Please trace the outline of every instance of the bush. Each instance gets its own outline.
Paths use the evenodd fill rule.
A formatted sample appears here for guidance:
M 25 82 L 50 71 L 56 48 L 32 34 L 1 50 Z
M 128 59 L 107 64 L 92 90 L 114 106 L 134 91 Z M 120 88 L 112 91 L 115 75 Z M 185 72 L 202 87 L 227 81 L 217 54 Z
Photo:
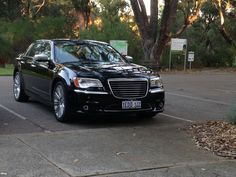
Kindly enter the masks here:
M 139 36 L 130 28 L 128 23 L 123 22 L 119 21 L 109 21 L 108 19 L 104 18 L 102 20 L 102 26 L 100 27 L 95 26 L 97 25 L 93 25 L 87 30 L 81 31 L 80 34 L 80 38 L 83 39 L 87 39 L 103 41 L 109 43 L 110 40 L 127 40 L 128 42 L 128 55 L 132 56 L 133 57 L 135 62 L 138 63 L 143 60 L 143 53 L 141 40 Z
M 232 106 L 232 107 L 228 113 L 227 116 L 227 120 L 232 124 L 236 125 L 236 105 Z
M 35 24 L 35 33 L 34 35 L 35 39 L 45 39 L 62 38 L 67 38 L 71 35 L 71 24 L 69 24 L 66 17 L 58 16 L 60 17 L 47 16 L 49 17 L 43 17 L 36 23 Z
M 58 16 L 58 17 L 49 16 L 47 17 L 43 17 L 37 20 L 38 21 L 33 21 L 27 18 L 22 17 L 17 19 L 13 21 L 6 20 L 4 19 L 0 19 L 0 63 L 12 63 L 14 58 L 20 53 L 24 52 L 29 45 L 29 44 L 38 39 L 59 38 L 67 38 L 72 35 L 71 24 L 67 22 L 67 17 Z
M 12 47 L 9 41 L 0 35 L 0 65 L 3 66 L 4 66 L 7 61 L 8 63 L 8 61 L 11 56 L 12 51 Z

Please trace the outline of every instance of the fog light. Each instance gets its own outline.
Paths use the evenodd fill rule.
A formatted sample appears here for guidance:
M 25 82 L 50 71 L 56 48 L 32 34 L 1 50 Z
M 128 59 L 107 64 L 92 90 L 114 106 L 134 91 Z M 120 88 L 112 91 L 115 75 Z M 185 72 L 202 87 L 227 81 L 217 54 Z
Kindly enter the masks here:
M 164 105 L 164 103 L 162 102 L 159 103 L 159 108 L 162 109 L 163 109 Z
M 88 111 L 89 108 L 88 105 L 84 105 L 83 108 L 85 111 Z

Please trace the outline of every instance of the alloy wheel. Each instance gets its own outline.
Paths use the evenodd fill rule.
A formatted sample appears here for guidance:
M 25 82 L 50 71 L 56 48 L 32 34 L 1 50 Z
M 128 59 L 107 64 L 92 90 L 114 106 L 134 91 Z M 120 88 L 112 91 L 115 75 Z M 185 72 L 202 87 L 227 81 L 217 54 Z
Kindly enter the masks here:
M 20 78 L 19 74 L 16 74 L 14 79 L 13 88 L 14 95 L 16 99 L 19 99 L 21 90 L 21 84 L 20 86 L 21 82 L 20 84 Z
M 54 100 L 54 110 L 57 117 L 60 118 L 62 117 L 65 111 L 65 100 L 63 88 L 61 85 L 59 85 L 55 88 L 53 100 Z

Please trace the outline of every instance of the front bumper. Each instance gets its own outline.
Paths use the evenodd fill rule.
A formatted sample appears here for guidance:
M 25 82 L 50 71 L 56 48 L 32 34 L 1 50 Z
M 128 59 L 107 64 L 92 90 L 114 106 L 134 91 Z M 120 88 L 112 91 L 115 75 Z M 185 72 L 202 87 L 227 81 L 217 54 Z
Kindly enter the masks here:
M 131 99 L 141 101 L 141 108 L 137 109 L 122 109 L 122 101 L 126 101 L 130 99 L 120 99 L 116 98 L 111 94 L 113 93 L 106 92 L 100 91 L 102 92 L 98 92 L 83 90 L 76 89 L 73 94 L 71 98 L 73 103 L 74 103 L 73 106 L 77 112 L 86 113 L 123 113 L 150 112 L 156 113 L 163 112 L 164 108 L 165 100 L 165 94 L 164 90 L 160 88 L 155 88 L 157 89 L 150 89 L 146 97 L 138 99 Z

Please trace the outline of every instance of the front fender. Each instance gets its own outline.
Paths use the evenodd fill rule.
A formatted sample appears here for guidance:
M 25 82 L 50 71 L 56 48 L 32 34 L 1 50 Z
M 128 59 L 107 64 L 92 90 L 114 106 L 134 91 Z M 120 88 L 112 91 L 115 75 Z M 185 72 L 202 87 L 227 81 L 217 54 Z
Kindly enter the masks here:
M 50 86 L 51 100 L 52 98 L 52 92 L 54 88 L 54 86 L 58 81 L 63 82 L 66 87 L 66 89 L 70 92 L 74 90 L 73 79 L 75 76 L 76 78 L 76 73 L 75 73 L 72 71 L 68 69 L 64 68 L 60 70 L 59 70 L 55 76 L 54 77 L 52 81 L 51 88 Z

